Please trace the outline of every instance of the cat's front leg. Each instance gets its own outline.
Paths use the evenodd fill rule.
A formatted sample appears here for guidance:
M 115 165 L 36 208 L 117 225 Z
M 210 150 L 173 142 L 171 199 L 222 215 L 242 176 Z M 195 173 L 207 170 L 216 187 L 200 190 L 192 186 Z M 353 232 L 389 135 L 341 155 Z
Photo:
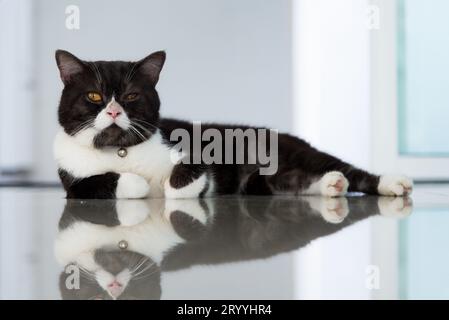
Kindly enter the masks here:
M 204 196 L 211 188 L 211 184 L 208 178 L 207 172 L 203 166 L 199 165 L 182 164 L 182 163 L 175 166 L 169 178 L 165 183 L 164 188 L 165 197 L 171 199 L 196 198 Z
M 94 199 L 138 199 L 147 197 L 149 193 L 149 186 L 145 179 L 142 177 L 132 173 L 121 173 L 121 174 L 110 172 L 104 174 L 92 176 L 85 178 L 78 178 L 74 177 L 64 170 L 60 168 L 59 173 L 63 186 L 67 193 L 67 198 Z
M 334 197 L 345 196 L 348 190 L 349 184 L 347 179 L 343 173 L 337 171 L 333 171 L 327 173 L 322 176 L 318 182 L 319 193 L 324 196 Z
M 149 194 L 150 189 L 149 185 L 146 180 L 142 177 L 138 175 L 131 173 L 121 173 L 118 179 L 115 194 L 116 199 L 137 199 L 146 198 Z

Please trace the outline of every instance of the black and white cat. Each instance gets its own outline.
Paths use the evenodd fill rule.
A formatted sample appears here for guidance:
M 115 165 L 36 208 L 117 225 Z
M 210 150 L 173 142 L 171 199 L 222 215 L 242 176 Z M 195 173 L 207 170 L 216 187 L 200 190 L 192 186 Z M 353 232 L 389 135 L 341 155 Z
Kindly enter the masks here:
M 259 172 L 260 162 L 257 158 L 255 164 L 245 163 L 187 163 L 173 161 L 173 151 L 178 141 L 171 140 L 172 134 L 176 129 L 183 129 L 193 135 L 193 123 L 159 117 L 160 101 L 155 87 L 165 61 L 165 52 L 156 52 L 137 62 L 109 61 L 86 62 L 79 59 L 67 51 L 57 50 L 56 60 L 64 86 L 58 112 L 59 122 L 62 128 L 55 138 L 54 151 L 59 168 L 59 175 L 69 198 L 128 198 L 132 199 L 150 197 L 187 198 L 226 194 L 250 194 L 261 195 L 284 194 L 316 194 L 333 197 L 342 196 L 351 191 L 392 196 L 405 196 L 412 192 L 412 181 L 404 176 L 377 176 L 354 167 L 332 156 L 317 150 L 301 139 L 285 134 L 279 134 L 277 151 L 278 171 L 269 175 L 263 175 Z M 229 129 L 259 129 L 250 127 L 213 124 L 202 125 L 201 130 L 214 129 L 220 134 Z M 234 153 L 248 152 L 248 143 L 243 142 L 233 147 Z M 191 158 L 196 151 L 181 150 Z M 201 141 L 201 152 L 206 145 Z

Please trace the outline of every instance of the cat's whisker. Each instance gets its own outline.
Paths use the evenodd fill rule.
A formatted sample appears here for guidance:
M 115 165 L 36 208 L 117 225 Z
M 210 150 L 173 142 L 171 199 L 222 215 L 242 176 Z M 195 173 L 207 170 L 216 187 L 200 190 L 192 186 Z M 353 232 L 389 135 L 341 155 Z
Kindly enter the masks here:
M 150 273 L 142 275 L 138 277 L 134 277 L 133 280 L 133 281 L 137 281 L 150 277 L 156 273 L 158 271 L 156 270 L 155 270 Z
M 86 276 L 93 277 L 94 279 L 95 275 L 95 274 L 86 269 L 85 269 L 81 267 L 79 267 L 81 272 L 85 274 Z
M 77 134 L 83 130 L 87 128 L 93 124 L 95 120 L 94 118 L 89 118 L 91 119 L 86 120 L 76 127 L 72 134 L 72 135 L 76 135 Z
M 78 266 L 78 267 L 81 271 L 85 273 L 93 276 L 95 275 L 94 272 L 91 271 L 81 266 Z
M 96 284 L 98 283 L 95 278 L 85 278 L 85 282 L 86 281 L 91 284 Z
M 134 63 L 132 67 L 131 66 L 130 70 L 126 76 L 125 81 L 128 82 L 131 80 L 135 73 L 135 69 L 138 64 L 136 63 Z
M 101 73 L 100 72 L 97 65 L 93 62 L 89 65 L 93 66 L 93 71 L 99 84 L 101 85 L 102 81 Z
M 149 277 L 156 273 L 157 273 L 158 270 L 156 268 L 155 270 L 147 274 L 142 275 L 137 277 L 134 277 L 133 280 L 141 280 Z
M 134 272 L 133 275 L 134 277 L 139 275 L 146 271 L 147 270 L 152 267 L 153 264 L 147 264 L 149 265 L 146 265 L 142 268 L 137 269 L 139 270 L 135 270 L 138 272 Z
M 98 297 L 99 296 L 96 292 L 95 294 L 86 299 L 87 300 L 92 300 Z
M 75 135 L 84 130 L 88 128 L 89 126 L 90 128 L 90 124 L 86 124 L 86 125 L 78 129 L 74 134 Z
M 131 129 L 134 130 L 139 136 L 140 137 L 142 138 L 142 141 L 144 141 L 148 139 L 148 137 L 144 137 L 146 136 L 141 132 L 140 133 L 139 128 L 137 128 L 133 125 L 129 126 L 133 128 Z M 152 133 L 148 133 L 144 131 L 144 132 L 148 134 L 149 137 L 151 134 Z
M 139 265 L 130 272 L 133 276 L 139 273 L 140 272 L 139 270 L 148 260 L 149 259 L 144 259 Z M 146 267 L 145 265 L 144 269 Z
M 131 131 L 133 133 L 139 138 L 143 141 L 147 140 L 146 139 L 144 135 L 140 132 L 132 125 L 130 125 L 129 128 Z
M 131 125 L 129 125 L 129 130 L 132 134 L 138 138 L 142 139 L 143 138 L 139 137 L 138 133 L 137 133 L 135 128 Z
M 136 122 L 132 122 L 132 124 L 136 126 L 140 129 L 147 133 L 147 134 L 151 136 L 152 134 L 152 132 L 148 130 L 148 129 Z
M 134 254 L 130 257 L 129 261 L 129 265 L 131 266 L 135 266 L 143 259 L 145 259 L 135 254 Z M 130 272 L 134 269 L 134 267 L 131 267 L 129 268 Z
M 155 265 L 154 261 L 153 263 L 149 264 L 139 271 L 138 273 L 132 275 L 135 277 L 139 276 L 140 275 L 145 272 L 151 268 Z
M 135 118 L 130 119 L 135 122 L 136 122 L 150 126 L 156 129 L 160 130 L 160 128 L 155 125 L 148 122 L 144 120 Z
M 145 136 L 145 135 L 141 133 L 138 129 L 137 127 L 136 129 L 133 125 L 134 130 L 135 129 L 136 133 L 138 133 L 138 134 L 142 139 L 144 141 L 148 138 L 146 137 Z
M 73 130 L 73 135 L 74 135 L 80 131 L 80 129 L 82 129 L 89 121 L 90 120 L 86 121 L 83 122 L 79 125 Z
M 144 257 L 137 261 L 137 262 L 136 266 L 131 270 L 130 271 L 131 275 L 132 274 L 138 270 L 145 262 L 149 260 L 149 258 L 145 257 Z

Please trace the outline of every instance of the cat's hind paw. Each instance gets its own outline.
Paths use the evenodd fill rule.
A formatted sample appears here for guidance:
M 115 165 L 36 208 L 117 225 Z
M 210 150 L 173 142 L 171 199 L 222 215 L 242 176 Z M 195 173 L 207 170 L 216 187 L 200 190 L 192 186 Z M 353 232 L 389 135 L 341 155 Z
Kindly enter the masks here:
M 405 176 L 395 175 L 385 175 L 380 177 L 378 188 L 379 195 L 390 196 L 406 196 L 411 194 L 413 190 L 413 181 L 409 178 Z
M 320 180 L 320 191 L 323 196 L 334 197 L 344 196 L 347 192 L 349 186 L 349 182 L 343 174 L 343 173 L 337 171 L 333 171 L 325 174 Z
M 131 173 L 121 173 L 117 183 L 116 194 L 116 199 L 139 199 L 147 197 L 150 189 L 148 184 L 146 180 L 142 177 L 138 175 Z

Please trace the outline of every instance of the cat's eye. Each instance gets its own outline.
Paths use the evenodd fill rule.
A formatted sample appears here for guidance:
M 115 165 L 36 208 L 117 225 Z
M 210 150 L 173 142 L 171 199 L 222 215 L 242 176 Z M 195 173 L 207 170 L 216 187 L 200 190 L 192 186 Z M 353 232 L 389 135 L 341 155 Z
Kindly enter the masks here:
M 131 94 L 127 94 L 125 97 L 125 100 L 130 101 L 136 100 L 138 97 L 139 96 L 138 93 L 129 93 Z
M 94 103 L 101 103 L 103 100 L 101 94 L 100 94 L 96 92 L 89 92 L 87 95 L 88 100 Z

